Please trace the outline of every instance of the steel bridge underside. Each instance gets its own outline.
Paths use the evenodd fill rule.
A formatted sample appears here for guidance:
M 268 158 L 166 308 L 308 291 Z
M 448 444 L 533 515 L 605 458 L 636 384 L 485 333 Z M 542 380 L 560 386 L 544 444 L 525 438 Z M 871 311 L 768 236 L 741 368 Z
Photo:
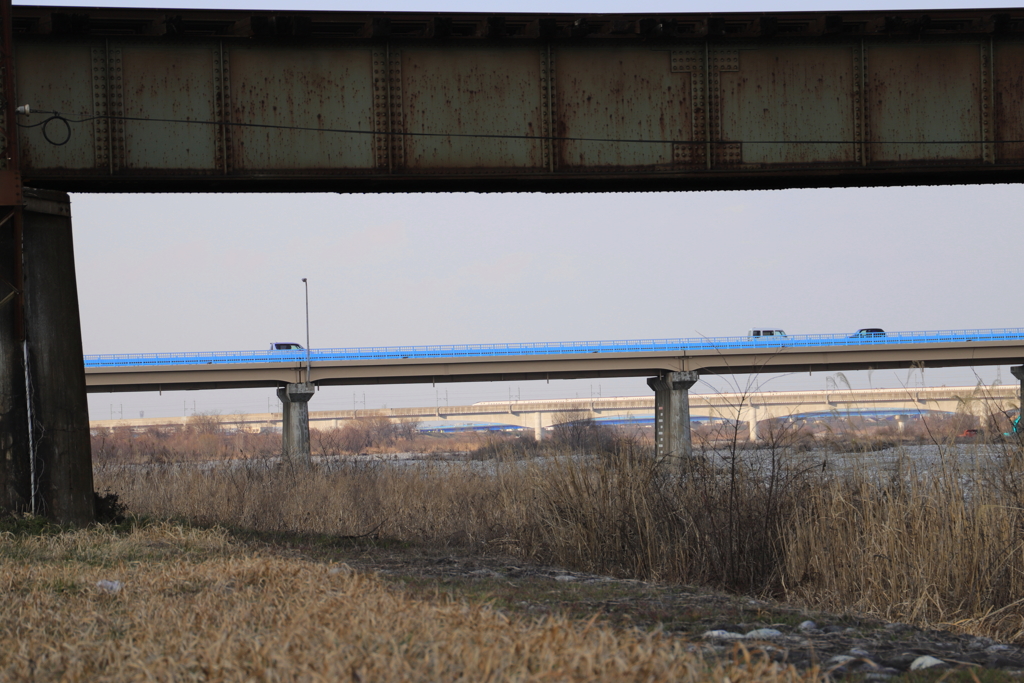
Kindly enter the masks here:
M 372 13 L 68 8 L 17 6 L 13 10 L 16 103 L 63 116 L 39 126 L 53 114 L 20 115 L 21 172 L 25 186 L 75 192 L 272 191 L 402 192 L 407 191 L 634 191 L 1021 182 L 1024 174 L 1024 9 L 879 12 L 617 15 Z

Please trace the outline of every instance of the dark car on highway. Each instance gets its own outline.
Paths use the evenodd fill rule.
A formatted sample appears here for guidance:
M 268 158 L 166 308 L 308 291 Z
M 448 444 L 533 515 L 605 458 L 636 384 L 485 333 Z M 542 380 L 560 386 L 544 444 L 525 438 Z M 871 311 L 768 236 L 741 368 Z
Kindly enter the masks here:
M 885 330 L 878 328 L 861 328 L 849 338 L 876 338 L 885 337 L 886 335 Z

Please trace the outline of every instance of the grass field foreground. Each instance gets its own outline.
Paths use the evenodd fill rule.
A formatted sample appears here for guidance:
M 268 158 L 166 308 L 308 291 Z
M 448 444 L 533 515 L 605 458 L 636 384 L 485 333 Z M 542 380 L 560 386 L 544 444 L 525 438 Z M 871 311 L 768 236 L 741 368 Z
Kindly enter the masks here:
M 1024 643 L 1024 462 L 1024 454 L 1016 444 L 935 445 L 927 459 L 902 448 L 891 449 L 883 463 L 873 455 L 767 446 L 755 451 L 738 449 L 684 463 L 658 462 L 642 444 L 623 442 L 599 456 L 499 457 L 487 462 L 423 462 L 411 465 L 338 461 L 329 467 L 302 469 L 255 461 L 225 467 L 139 466 L 97 468 L 96 481 L 100 490 L 111 490 L 137 515 L 259 532 L 323 534 L 338 537 L 365 537 L 466 552 L 500 551 L 527 561 L 606 576 L 710 587 L 738 594 L 784 599 L 806 608 L 841 613 L 853 611 L 883 619 Z
M 420 600 L 388 587 L 375 577 L 355 572 L 345 566 L 261 553 L 235 541 L 220 529 L 203 530 L 167 523 L 42 533 L 0 533 L 0 681 L 254 680 L 353 681 L 525 681 L 536 680 L 811 681 L 823 678 L 817 669 L 801 672 L 740 650 L 725 663 L 704 659 L 696 647 L 677 637 L 555 617 L 532 620 L 506 616 L 491 608 L 448 599 Z

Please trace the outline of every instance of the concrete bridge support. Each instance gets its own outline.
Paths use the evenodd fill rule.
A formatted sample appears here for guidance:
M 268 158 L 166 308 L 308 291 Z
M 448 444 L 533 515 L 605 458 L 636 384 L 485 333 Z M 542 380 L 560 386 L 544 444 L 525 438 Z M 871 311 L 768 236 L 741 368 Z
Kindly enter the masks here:
M 534 432 L 535 440 L 538 442 L 542 441 L 544 437 L 544 424 L 543 413 L 537 412 L 534 417 Z
M 756 406 L 751 405 L 749 408 L 747 421 L 748 429 L 748 441 L 756 444 L 759 438 L 758 431 L 758 412 Z
M 699 380 L 699 373 L 691 371 L 668 373 L 664 378 L 650 378 L 646 381 L 655 394 L 655 454 L 656 458 L 673 457 L 683 461 L 692 456 L 692 447 L 688 390 Z
M 311 457 L 308 403 L 315 392 L 315 385 L 311 383 L 293 383 L 278 388 L 277 393 L 283 405 L 282 424 L 283 441 L 282 456 L 287 462 L 306 467 L 311 466 Z
M 11 512 L 33 511 L 61 523 L 84 524 L 94 520 L 94 501 L 89 426 L 69 199 L 63 192 L 25 190 L 21 193 L 22 210 L 10 206 L 0 209 L 0 219 L 7 218 L 0 226 L 0 355 L 0 510 Z

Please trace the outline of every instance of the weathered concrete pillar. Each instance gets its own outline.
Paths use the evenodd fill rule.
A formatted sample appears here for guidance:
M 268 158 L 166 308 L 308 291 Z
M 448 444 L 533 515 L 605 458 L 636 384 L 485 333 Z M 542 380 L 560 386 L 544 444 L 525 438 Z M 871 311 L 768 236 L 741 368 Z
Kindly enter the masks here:
M 2 508 L 11 511 L 31 510 L 61 523 L 84 524 L 94 520 L 94 501 L 89 427 L 69 199 L 66 193 L 25 189 L 20 256 L 23 270 L 24 339 L 17 338 L 16 307 L 11 299 L 0 308 L 0 478 L 3 482 Z M 8 291 L 14 279 L 7 276 L 19 253 L 13 219 L 2 226 L 0 241 L 0 274 Z
M 13 207 L 2 207 L 3 214 L 7 219 L 0 227 L 0 317 L 0 512 L 27 512 L 31 510 L 32 498 L 31 494 L 32 486 L 28 438 L 28 417 L 22 341 L 17 331 L 20 310 L 17 295 L 17 284 L 20 279 L 20 249 L 15 248 L 22 232 L 14 227 Z
M 543 420 L 543 413 L 537 412 L 534 417 L 535 417 L 534 424 L 534 432 L 535 440 L 538 442 L 542 441 L 544 437 Z
M 665 378 L 649 378 L 647 382 L 650 388 L 655 391 L 655 454 L 656 458 L 673 457 L 683 460 L 692 457 L 692 451 L 688 391 L 699 379 L 699 373 L 692 371 L 668 373 Z
M 282 425 L 283 441 L 282 455 L 285 461 L 307 467 L 311 466 L 311 457 L 309 425 L 308 402 L 315 392 L 315 386 L 311 383 L 293 383 L 277 389 L 277 393 L 283 405 Z

